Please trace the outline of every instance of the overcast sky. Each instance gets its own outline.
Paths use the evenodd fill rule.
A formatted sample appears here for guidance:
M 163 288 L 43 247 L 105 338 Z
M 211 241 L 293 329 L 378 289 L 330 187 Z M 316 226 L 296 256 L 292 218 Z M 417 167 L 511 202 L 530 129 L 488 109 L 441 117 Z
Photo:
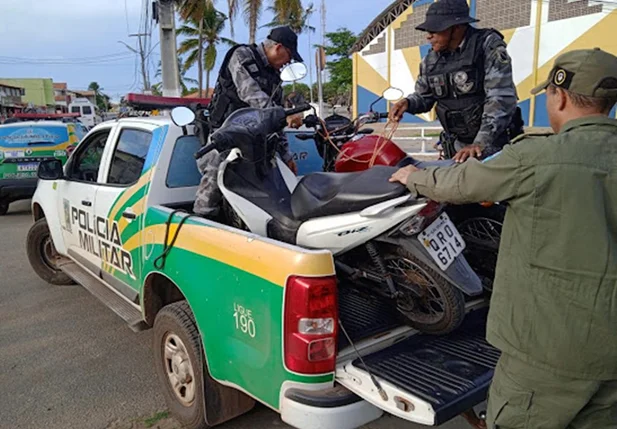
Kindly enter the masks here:
M 57 82 L 67 82 L 71 89 L 85 89 L 91 81 L 97 81 L 103 89 L 117 101 L 122 94 L 141 91 L 141 75 L 136 56 L 117 41 L 122 41 L 136 47 L 137 39 L 128 37 L 128 33 L 137 33 L 144 19 L 146 0 L 0 0 L 0 77 L 48 77 Z M 332 31 L 344 25 L 358 34 L 394 0 L 327 0 L 327 31 Z M 248 42 L 248 30 L 240 16 L 235 23 L 235 41 Z M 150 74 L 153 84 L 159 80 L 154 76 L 160 56 L 159 48 L 155 47 L 150 57 Z M 308 37 L 302 34 L 299 39 L 301 56 L 308 62 Z M 320 34 L 319 15 L 318 10 L 312 17 L 311 24 L 319 30 L 311 37 L 314 44 Z M 106 56 L 105 63 L 85 64 L 83 58 L 100 57 Z M 217 6 L 222 12 L 227 13 L 227 0 L 217 0 Z M 268 28 L 260 28 L 257 33 L 258 39 L 264 39 L 268 32 Z M 265 12 L 259 24 L 263 25 L 271 20 L 270 13 Z M 153 30 L 152 47 L 158 42 L 158 26 Z M 217 69 L 224 55 L 224 45 L 219 51 Z M 320 0 L 304 0 L 305 7 L 312 1 L 319 7 Z M 196 70 L 191 70 L 188 75 L 196 79 Z M 230 37 L 228 24 L 224 35 Z M 270 5 L 272 0 L 264 0 L 265 5 Z M 62 62 L 62 64 L 46 64 L 50 62 Z M 212 81 L 216 78 L 213 72 Z

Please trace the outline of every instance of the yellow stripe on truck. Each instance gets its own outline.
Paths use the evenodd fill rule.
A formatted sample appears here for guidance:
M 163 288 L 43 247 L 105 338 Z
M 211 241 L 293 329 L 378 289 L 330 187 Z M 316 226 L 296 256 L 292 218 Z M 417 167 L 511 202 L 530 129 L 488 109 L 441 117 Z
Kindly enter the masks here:
M 327 251 L 313 251 L 283 246 L 232 232 L 203 225 L 192 225 L 184 224 L 173 247 L 196 253 L 250 273 L 283 287 L 289 274 L 304 276 L 322 276 L 333 275 L 335 271 L 331 253 Z M 148 254 L 148 246 L 154 244 L 164 244 L 166 225 L 161 224 L 149 227 L 130 238 L 124 245 L 124 249 L 129 252 L 141 245 L 146 247 L 144 254 Z M 177 224 L 170 226 L 169 241 L 176 234 Z M 140 237 L 144 237 L 148 242 L 140 243 Z M 156 258 L 159 254 L 152 254 L 149 258 Z M 278 262 L 272 265 L 273 260 Z
M 153 172 L 153 169 L 150 169 L 147 173 L 143 174 L 135 185 L 132 186 L 125 191 L 123 193 L 115 203 L 111 210 L 109 215 L 109 219 L 114 219 L 120 210 L 134 194 L 149 182 Z

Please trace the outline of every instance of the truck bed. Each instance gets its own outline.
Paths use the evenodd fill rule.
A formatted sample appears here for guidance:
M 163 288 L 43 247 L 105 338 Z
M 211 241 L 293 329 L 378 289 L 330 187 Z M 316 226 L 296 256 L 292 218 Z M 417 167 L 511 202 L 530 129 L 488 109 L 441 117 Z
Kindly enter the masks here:
M 393 329 L 403 325 L 404 324 L 390 304 L 385 299 L 378 296 L 371 296 L 366 292 L 356 289 L 353 286 L 344 284 L 339 287 L 339 317 L 348 335 L 354 343 L 367 338 Z M 339 329 L 338 345 L 340 351 L 350 345 L 346 337 Z
M 351 356 L 352 362 L 343 365 L 339 382 L 360 396 L 400 417 L 419 422 L 429 418 L 434 425 L 442 424 L 485 400 L 486 396 L 500 352 L 486 342 L 485 337 L 488 308 L 482 308 L 468 313 L 462 326 L 446 336 L 432 336 L 417 333 L 389 347 L 364 355 L 362 359 Z M 339 293 L 339 316 L 351 339 L 355 343 L 401 326 L 401 321 L 388 303 L 382 299 L 365 295 L 350 288 L 340 288 Z M 430 412 L 419 417 L 411 413 L 397 412 L 396 405 L 391 404 L 392 410 L 378 399 L 370 398 L 373 394 L 358 386 L 356 382 L 346 383 L 361 377 L 368 377 L 372 374 L 377 379 L 413 402 L 425 402 Z M 342 333 L 339 338 L 339 351 L 350 344 Z M 370 380 L 366 378 L 366 382 L 370 385 Z

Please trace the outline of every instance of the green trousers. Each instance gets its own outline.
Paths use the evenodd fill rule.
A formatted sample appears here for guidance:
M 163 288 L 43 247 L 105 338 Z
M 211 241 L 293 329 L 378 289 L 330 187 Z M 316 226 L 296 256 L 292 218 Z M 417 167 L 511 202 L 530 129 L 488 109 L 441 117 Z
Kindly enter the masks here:
M 617 429 L 617 380 L 603 381 L 586 380 L 564 377 L 530 365 L 510 356 L 502 355 L 498 363 L 489 392 L 487 412 L 487 429 Z

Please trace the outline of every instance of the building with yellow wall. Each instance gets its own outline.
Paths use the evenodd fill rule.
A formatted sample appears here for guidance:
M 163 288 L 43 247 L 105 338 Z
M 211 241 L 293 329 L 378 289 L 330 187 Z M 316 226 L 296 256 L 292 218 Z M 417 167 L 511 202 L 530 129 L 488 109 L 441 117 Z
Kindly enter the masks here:
M 480 20 L 476 27 L 497 29 L 504 35 L 512 61 L 514 78 L 526 126 L 548 126 L 544 93 L 533 97 L 529 90 L 546 79 L 555 58 L 562 53 L 576 49 L 598 47 L 617 55 L 617 2 L 605 0 L 468 0 L 472 16 Z M 426 42 L 425 33 L 415 30 L 415 26 L 424 21 L 426 11 L 434 0 L 397 0 L 378 16 L 361 35 L 354 48 L 353 58 L 354 76 L 354 113 L 366 112 L 373 101 L 389 86 L 398 87 L 408 94 L 414 91 L 415 78 L 419 71 L 419 64 L 431 47 Z M 408 122 L 422 122 L 435 120 L 434 112 L 415 116 L 407 115 L 404 120 Z M 383 100 L 374 107 L 384 112 L 388 107 Z

